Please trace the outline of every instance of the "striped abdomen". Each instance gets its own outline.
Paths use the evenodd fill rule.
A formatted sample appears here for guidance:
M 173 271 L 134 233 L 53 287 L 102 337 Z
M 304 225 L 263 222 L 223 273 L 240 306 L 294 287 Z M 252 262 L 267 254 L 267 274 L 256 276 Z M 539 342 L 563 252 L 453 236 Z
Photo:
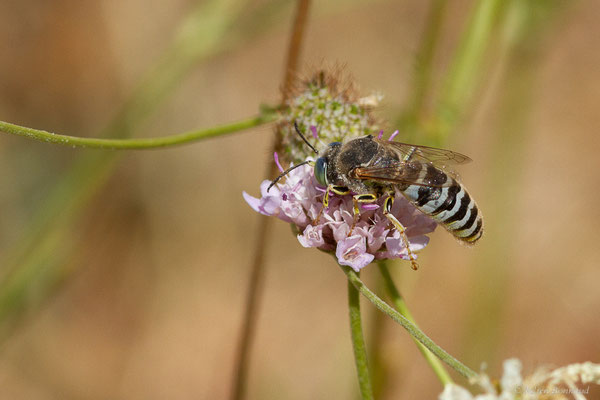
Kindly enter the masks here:
M 430 216 L 437 222 L 444 227 L 458 239 L 471 244 L 477 241 L 483 235 L 483 220 L 476 204 L 462 184 L 441 170 L 429 164 L 421 164 L 421 170 L 419 176 L 419 181 L 425 184 L 434 184 L 439 186 L 403 185 L 398 187 L 405 197 L 422 212 Z

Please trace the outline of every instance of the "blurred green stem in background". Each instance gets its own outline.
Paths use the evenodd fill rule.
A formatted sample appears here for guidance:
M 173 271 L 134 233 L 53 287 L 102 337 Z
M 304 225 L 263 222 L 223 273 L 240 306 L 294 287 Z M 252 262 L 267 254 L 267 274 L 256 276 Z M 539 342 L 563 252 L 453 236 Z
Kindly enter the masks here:
M 561 1 L 529 2 L 513 0 L 507 2 L 496 53 L 494 58 L 496 70 L 491 73 L 495 78 L 497 87 L 501 87 L 499 98 L 495 107 L 498 111 L 494 128 L 490 130 L 492 152 L 490 158 L 485 180 L 486 184 L 484 193 L 495 206 L 486 212 L 486 236 L 495 240 L 493 244 L 484 246 L 475 259 L 476 268 L 472 269 L 469 297 L 473 306 L 469 310 L 466 324 L 462 354 L 467 361 L 475 365 L 484 361 L 490 365 L 496 365 L 506 316 L 504 311 L 510 280 L 510 267 L 516 244 L 513 234 L 518 228 L 518 222 L 514 219 L 517 206 L 522 166 L 528 141 L 527 124 L 537 81 L 536 77 L 542 31 L 552 20 Z
M 413 85 L 407 106 L 398 119 L 399 126 L 406 135 L 405 140 L 412 140 L 425 144 L 443 148 L 467 110 L 473 95 L 481 82 L 483 73 L 487 71 L 486 54 L 490 51 L 492 35 L 502 10 L 502 0 L 489 0 L 476 2 L 451 62 L 448 72 L 442 80 L 443 84 L 441 91 L 436 98 L 430 98 L 434 57 L 442 32 L 443 21 L 447 5 L 447 0 L 433 0 L 425 24 L 423 36 L 416 57 Z M 428 110 L 429 103 L 433 104 L 433 110 Z
M 351 336 L 355 361 L 356 366 L 361 397 L 364 400 L 370 400 L 374 399 L 369 370 L 365 343 L 362 328 L 359 293 L 351 281 L 352 280 L 348 280 L 348 293 L 349 309 Z
M 447 0 L 433 0 L 424 25 L 425 25 L 420 44 L 415 57 L 415 67 L 413 72 L 414 76 L 411 81 L 412 85 L 410 92 L 408 103 L 398 119 L 397 123 L 403 137 L 402 140 L 409 143 L 422 140 L 418 135 L 425 125 L 427 117 L 427 98 L 431 89 L 433 66 L 435 51 L 439 43 L 447 4 Z
M 464 31 L 456 52 L 453 57 L 449 72 L 445 78 L 441 93 L 436 105 L 435 116 L 433 124 L 427 131 L 431 144 L 435 146 L 441 146 L 445 144 L 450 133 L 454 131 L 457 124 L 463 117 L 471 102 L 473 94 L 481 81 L 482 73 L 487 71 L 486 54 L 489 54 L 493 29 L 497 22 L 501 13 L 502 0 L 485 0 L 476 2 L 466 30 Z
M 406 329 L 411 336 L 422 344 L 436 356 L 463 376 L 467 378 L 471 378 L 477 376 L 475 372 L 450 355 L 427 336 L 415 325 L 409 320 L 386 303 L 368 288 L 365 285 L 360 279 L 356 272 L 349 267 L 344 266 L 340 266 L 350 281 L 358 291 L 370 301 L 380 310 L 386 314 L 396 322 Z
M 235 356 L 234 373 L 232 385 L 231 400 L 240 400 L 246 397 L 246 393 L 248 370 L 250 362 L 252 344 L 259 312 L 265 271 L 265 255 L 268 242 L 267 238 L 273 222 L 271 218 L 262 217 L 259 221 L 255 239 L 255 243 L 248 282 L 242 324 Z M 295 79 L 298 75 L 300 55 L 309 13 L 311 0 L 297 0 L 290 38 L 287 48 L 287 53 L 283 75 L 282 106 L 287 101 L 291 93 Z M 270 178 L 276 175 L 276 165 L 271 159 L 271 154 L 280 150 L 283 137 L 275 130 L 266 167 L 266 176 Z
M 449 139 L 455 132 L 455 128 L 466 111 L 473 93 L 482 79 L 481 74 L 486 71 L 485 54 L 490 51 L 493 29 L 498 20 L 501 8 L 501 0 L 489 0 L 477 2 L 473 7 L 468 23 L 462 35 L 456 51 L 452 59 L 449 71 L 443 80 L 444 85 L 438 98 L 432 99 L 435 106 L 433 112 L 427 109 L 428 105 L 427 99 L 431 96 L 431 87 L 434 57 L 441 34 L 447 4 L 446 0 L 432 0 L 425 24 L 423 38 L 417 50 L 415 75 L 408 104 L 399 119 L 399 123 L 407 137 L 403 139 L 445 148 Z M 394 303 L 400 312 L 407 312 L 407 319 L 412 320 L 398 291 L 393 284 L 386 265 L 379 266 L 387 288 Z M 419 348 L 443 385 L 451 382 L 451 378 L 440 363 L 421 345 Z M 375 355 L 374 360 L 381 360 L 380 355 Z M 380 370 L 379 365 L 374 365 L 375 369 Z
M 388 293 L 397 311 L 417 327 L 416 323 L 405 302 L 395 285 L 389 272 L 387 260 L 382 260 L 377 263 Z M 433 370 L 443 386 L 450 383 L 453 383 L 453 381 L 443 365 L 437 357 L 421 343 L 417 339 L 413 337 L 413 339 L 427 362 Z
M 368 330 L 365 335 L 367 339 L 367 353 L 369 356 L 369 364 L 371 373 L 373 392 L 375 399 L 384 399 L 389 397 L 391 387 L 390 383 L 395 383 L 394 377 L 399 376 L 399 370 L 391 363 L 402 359 L 402 355 L 395 352 L 391 355 L 385 339 L 387 327 L 390 321 L 386 314 L 376 311 L 369 315 Z M 374 282 L 376 286 L 374 290 L 377 293 L 385 290 L 385 286 L 382 278 L 378 275 Z
M 20 126 L 0 121 L 0 131 L 10 134 L 26 137 L 30 139 L 66 146 L 89 148 L 117 150 L 139 150 L 163 148 L 184 145 L 204 139 L 215 137 L 237 132 L 274 121 L 277 117 L 277 112 L 265 108 L 263 113 L 257 116 L 236 122 L 213 127 L 169 136 L 150 138 L 115 139 L 101 138 L 91 138 L 62 135 Z
M 6 327 L 10 317 L 17 320 L 34 286 L 38 292 L 49 294 L 53 288 L 44 284 L 59 283 L 67 273 L 64 253 L 46 243 L 53 242 L 57 244 L 74 242 L 69 228 L 87 203 L 111 175 L 119 153 L 111 152 L 83 153 L 56 184 L 52 192 L 47 195 L 11 253 L 2 260 L 2 276 L 0 280 L 0 325 L 5 335 L 11 327 Z M 214 0 L 198 5 L 181 24 L 173 41 L 156 64 L 139 82 L 129 99 L 99 136 L 127 137 L 163 102 L 187 73 L 199 62 L 223 50 L 225 44 L 240 36 L 234 25 L 242 10 L 242 1 L 224 1 Z M 43 294 L 35 297 L 38 301 L 44 298 Z M 42 282 L 38 279 L 42 276 L 46 277 Z
M 508 56 L 516 51 L 517 45 L 521 43 L 521 47 L 531 45 L 531 39 L 527 40 L 527 36 L 546 20 L 547 13 L 539 11 L 545 8 L 556 8 L 557 1 L 535 2 L 487 0 L 475 3 L 467 26 L 463 33 L 438 98 L 433 100 L 435 108 L 428 118 L 426 97 L 430 87 L 433 60 L 440 33 L 446 2 L 442 0 L 433 0 L 425 26 L 425 30 L 419 50 L 412 94 L 406 109 L 400 118 L 401 125 L 411 140 L 421 131 L 421 137 L 415 141 L 444 148 L 451 136 L 455 136 L 456 128 L 469 110 L 476 92 L 483 82 L 490 84 L 492 79 L 483 79 L 484 74 L 490 74 L 490 67 L 505 64 Z M 491 361 L 487 356 L 494 351 L 498 343 L 506 282 L 506 266 L 497 265 L 505 257 L 499 257 L 494 250 L 494 255 L 485 256 L 477 264 L 487 266 L 477 270 L 472 297 L 475 299 L 468 337 L 470 342 L 465 345 L 464 353 L 469 355 L 469 362 L 480 362 L 482 358 Z M 505 224 L 509 198 L 502 202 L 497 196 L 497 182 L 502 180 L 506 169 L 503 165 L 508 153 L 514 153 L 519 146 L 515 141 L 522 129 L 518 129 L 527 110 L 524 103 L 529 97 L 525 90 L 531 85 L 521 81 L 519 93 L 510 94 L 516 108 L 507 109 L 502 119 L 504 128 L 500 128 L 506 136 L 494 147 L 498 156 L 491 173 L 497 178 L 486 179 L 493 187 L 488 188 L 488 193 L 494 193 L 495 203 L 507 205 L 501 214 L 498 210 L 493 214 L 487 214 L 488 234 L 507 232 Z M 491 49 L 496 40 L 497 32 L 500 37 L 499 49 L 492 53 Z M 495 246 L 505 254 L 508 246 Z M 502 190 L 506 196 L 511 197 L 514 192 Z M 537 24 L 532 23 L 533 15 L 538 19 Z M 531 76 L 526 76 L 524 81 L 531 82 Z

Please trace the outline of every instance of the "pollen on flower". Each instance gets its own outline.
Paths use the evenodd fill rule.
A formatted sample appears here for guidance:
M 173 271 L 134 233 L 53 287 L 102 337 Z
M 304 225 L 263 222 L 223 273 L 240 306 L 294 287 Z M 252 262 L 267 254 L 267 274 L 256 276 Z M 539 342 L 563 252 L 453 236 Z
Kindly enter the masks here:
M 261 184 L 261 195 L 258 199 L 244 192 L 243 195 L 247 203 L 256 211 L 262 214 L 276 217 L 295 226 L 298 232 L 297 239 L 303 247 L 313 247 L 333 253 L 341 265 L 346 265 L 358 271 L 376 259 L 390 259 L 394 258 L 409 259 L 405 244 L 400 235 L 383 214 L 383 198 L 374 203 L 363 205 L 360 216 L 350 236 L 350 232 L 353 221 L 353 203 L 351 195 L 342 196 L 334 195 L 330 197 L 329 207 L 323 211 L 318 222 L 314 222 L 321 211 L 325 188 L 319 185 L 314 176 L 313 168 L 307 164 L 290 171 L 283 183 L 277 183 L 269 190 L 270 181 L 266 180 Z M 417 252 L 427 245 L 429 238 L 425 235 L 433 231 L 437 225 L 433 220 L 419 211 L 398 193 L 391 212 L 405 227 L 412 252 Z

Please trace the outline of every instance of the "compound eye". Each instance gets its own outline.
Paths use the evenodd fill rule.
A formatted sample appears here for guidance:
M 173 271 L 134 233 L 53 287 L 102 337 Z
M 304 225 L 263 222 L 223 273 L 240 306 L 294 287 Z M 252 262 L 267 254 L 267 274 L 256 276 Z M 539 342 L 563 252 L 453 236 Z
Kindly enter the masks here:
M 319 158 L 318 158 L 315 164 L 314 169 L 315 178 L 317 179 L 318 183 L 324 186 L 327 186 L 327 181 L 326 177 L 327 169 L 327 162 L 326 158 L 322 157 L 321 157 Z

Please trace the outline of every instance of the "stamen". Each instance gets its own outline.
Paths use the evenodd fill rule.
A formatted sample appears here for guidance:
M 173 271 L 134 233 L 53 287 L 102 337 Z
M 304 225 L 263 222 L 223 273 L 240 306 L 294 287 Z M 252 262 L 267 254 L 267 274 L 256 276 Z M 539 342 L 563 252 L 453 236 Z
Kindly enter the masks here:
M 358 251 L 356 249 L 352 249 L 345 254 L 343 256 L 344 259 L 350 261 L 351 261 L 357 258 L 359 255 Z
M 296 192 L 304 185 L 303 180 L 301 180 L 292 188 L 291 192 L 294 193 Z
M 314 138 L 316 139 L 318 138 L 318 134 L 316 126 L 312 125 L 311 124 L 310 129 L 312 133 Z
M 393 131 L 393 133 L 388 140 L 388 141 L 392 141 L 399 132 L 397 129 L 394 133 Z
M 276 152 L 274 152 L 274 159 L 277 166 L 281 173 L 282 172 L 283 174 L 284 170 L 281 165 L 279 161 L 278 153 Z
M 379 134 L 378 135 L 378 139 L 382 139 L 384 131 L 385 130 L 380 130 Z

